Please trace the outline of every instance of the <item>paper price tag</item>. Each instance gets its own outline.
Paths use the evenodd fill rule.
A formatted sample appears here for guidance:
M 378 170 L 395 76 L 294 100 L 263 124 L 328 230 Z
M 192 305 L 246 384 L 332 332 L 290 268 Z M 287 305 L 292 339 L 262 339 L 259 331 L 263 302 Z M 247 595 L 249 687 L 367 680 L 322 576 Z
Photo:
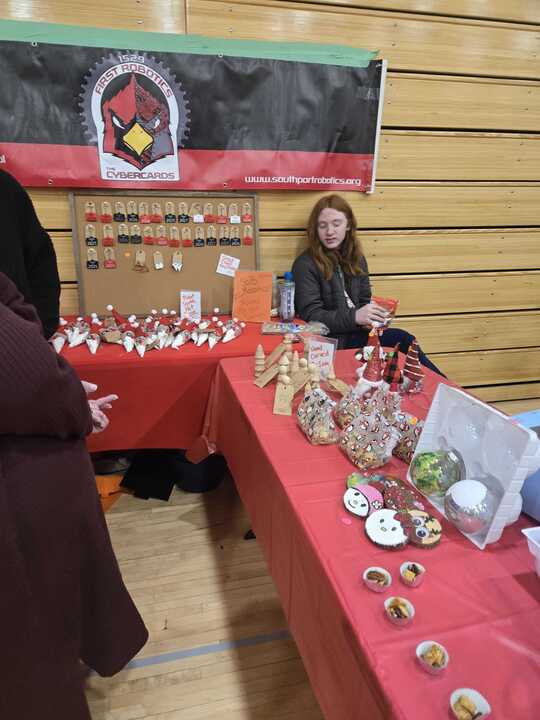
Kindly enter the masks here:
M 240 259 L 238 258 L 221 253 L 220 255 L 218 264 L 216 269 L 216 273 L 232 277 L 234 277 L 237 270 L 240 264 Z
M 201 318 L 201 292 L 197 291 L 181 290 L 180 295 L 180 318 L 195 321 L 199 321 Z
M 309 343 L 308 358 L 308 364 L 313 364 L 319 368 L 320 376 L 326 378 L 333 364 L 335 353 L 337 346 L 337 340 L 320 336 L 310 335 L 304 336 L 305 342 Z

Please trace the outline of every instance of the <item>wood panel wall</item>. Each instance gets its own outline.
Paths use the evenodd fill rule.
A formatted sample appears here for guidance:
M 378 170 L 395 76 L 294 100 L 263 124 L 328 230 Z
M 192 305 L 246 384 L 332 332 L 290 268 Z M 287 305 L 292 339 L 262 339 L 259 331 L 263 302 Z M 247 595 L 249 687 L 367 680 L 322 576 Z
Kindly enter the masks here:
M 446 373 L 487 401 L 511 411 L 540 406 L 540 6 L 537 0 L 321 0 L 317 2 L 264 0 L 137 0 L 96 1 L 90 5 L 82 0 L 20 0 L 0 9 L 1 17 L 164 32 L 188 33 L 249 39 L 338 43 L 379 50 L 389 65 L 376 189 L 372 196 L 344 193 L 355 209 L 376 292 L 399 297 L 402 316 L 396 324 L 412 331 Z M 310 209 L 320 192 L 260 192 L 262 269 L 283 273 L 304 245 L 303 229 Z M 52 234 L 58 254 L 64 291 L 62 299 L 64 312 L 77 309 L 77 294 L 66 191 L 42 189 L 30 192 L 42 221 Z

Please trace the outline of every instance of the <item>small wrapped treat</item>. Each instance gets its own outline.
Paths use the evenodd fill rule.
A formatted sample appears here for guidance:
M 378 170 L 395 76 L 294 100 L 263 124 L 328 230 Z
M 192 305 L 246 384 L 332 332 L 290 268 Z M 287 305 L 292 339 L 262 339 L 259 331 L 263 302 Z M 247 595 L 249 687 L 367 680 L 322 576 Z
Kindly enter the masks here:
M 101 342 L 100 334 L 96 333 L 90 333 L 86 338 L 86 344 L 91 354 L 95 354 L 97 351 Z
M 315 388 L 310 392 L 305 395 L 297 410 L 297 417 L 298 423 L 309 440 L 313 444 L 332 444 L 337 442 L 339 431 L 332 418 L 332 414 L 335 404 L 324 391 L 319 388 Z
M 50 338 L 50 342 L 54 348 L 57 354 L 59 355 L 65 344 L 67 339 L 65 334 L 61 332 L 57 332 Z
M 359 395 L 355 388 L 351 388 L 351 390 L 339 401 L 335 410 L 335 418 L 338 425 L 342 429 L 351 423 L 354 419 L 360 415 L 362 407 L 361 402 L 361 395 Z
M 397 413 L 395 426 L 399 433 L 399 438 L 397 443 L 393 450 L 393 455 L 404 461 L 408 464 L 411 462 L 415 449 L 424 426 L 424 421 L 420 420 L 414 416 L 407 413 Z
M 398 436 L 397 432 L 386 420 L 379 411 L 374 411 L 371 415 L 367 416 L 360 415 L 342 431 L 339 441 L 339 445 L 354 465 L 363 470 L 379 467 L 385 464 L 390 460 L 393 448 L 397 442 Z

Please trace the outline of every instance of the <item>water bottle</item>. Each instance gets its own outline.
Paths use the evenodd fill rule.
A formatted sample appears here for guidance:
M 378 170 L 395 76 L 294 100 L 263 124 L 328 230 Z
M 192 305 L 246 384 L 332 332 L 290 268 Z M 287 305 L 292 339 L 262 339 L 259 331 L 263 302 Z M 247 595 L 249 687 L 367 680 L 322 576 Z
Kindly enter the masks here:
M 280 285 L 277 276 L 274 272 L 272 275 L 272 293 L 271 312 L 271 316 L 275 317 L 279 314 L 280 298 Z
M 291 322 L 294 318 L 295 311 L 294 310 L 294 299 L 295 285 L 292 272 L 284 272 L 284 280 L 280 286 L 280 317 L 283 322 Z

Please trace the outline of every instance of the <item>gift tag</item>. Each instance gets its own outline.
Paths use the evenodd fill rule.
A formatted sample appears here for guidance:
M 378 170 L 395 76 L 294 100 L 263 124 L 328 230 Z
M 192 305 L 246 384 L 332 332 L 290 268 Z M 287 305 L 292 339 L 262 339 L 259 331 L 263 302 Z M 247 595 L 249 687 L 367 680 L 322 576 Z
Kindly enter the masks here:
M 117 237 L 118 243 L 124 244 L 129 243 L 130 239 L 128 228 L 127 224 L 120 224 L 118 227 L 118 233 Z
M 136 202 L 132 201 L 128 201 L 127 206 L 127 221 L 131 223 L 135 222 L 136 224 L 139 220 L 139 216 L 137 207 Z
M 220 246 L 231 246 L 230 235 L 230 231 L 228 225 L 222 225 L 219 229 L 219 242 Z
M 246 245 L 253 245 L 253 241 L 252 226 L 250 225 L 245 225 L 243 231 L 243 244 Z
M 159 223 L 163 222 L 163 217 L 161 204 L 156 202 L 157 203 L 152 203 L 151 222 L 154 223 Z
M 190 216 L 189 218 L 187 203 L 181 202 L 178 206 L 178 222 L 184 224 L 190 222 Z
M 163 225 L 159 225 L 156 231 L 156 244 L 162 246 L 168 246 L 168 240 L 166 230 Z
M 195 203 L 191 207 L 189 213 L 191 218 L 194 223 L 204 223 L 204 217 L 200 203 Z
M 93 224 L 87 224 L 85 227 L 85 244 L 90 247 L 94 247 L 98 245 L 98 242 L 95 227 Z
M 229 222 L 232 224 L 238 224 L 242 221 L 238 213 L 238 207 L 237 203 L 231 203 L 229 206 Z
M 99 269 L 99 265 L 98 256 L 97 250 L 93 247 L 87 247 L 87 259 L 86 266 L 88 270 L 95 270 Z
M 153 256 L 153 258 L 154 266 L 156 270 L 160 270 L 164 268 L 164 260 L 163 255 L 161 251 L 154 251 Z
M 143 230 L 143 243 L 146 245 L 154 245 L 155 243 L 154 232 L 152 227 L 145 227 Z
M 194 246 L 197 247 L 205 247 L 204 227 L 197 227 L 195 230 L 195 235 Z
M 135 259 L 134 270 L 138 272 L 148 272 L 149 269 L 146 263 L 146 254 L 145 250 L 140 249 L 135 252 Z
M 116 222 L 121 223 L 125 222 L 126 218 L 125 208 L 124 203 L 120 202 L 115 202 L 115 211 L 112 219 Z
M 224 224 L 228 222 L 228 218 L 226 205 L 223 203 L 219 203 L 217 207 L 217 223 L 222 224 Z
M 148 203 L 144 201 L 139 203 L 139 222 L 142 224 L 149 224 L 151 221 L 150 213 L 149 212 Z
M 192 240 L 191 228 L 187 227 L 183 227 L 185 228 L 182 228 L 182 245 L 185 247 L 190 247 L 193 245 Z
M 214 209 L 213 203 L 209 202 L 204 205 L 204 221 L 207 223 L 211 223 L 215 222 Z
M 116 259 L 115 255 L 115 251 L 113 247 L 105 247 L 104 252 L 104 262 L 103 264 L 105 269 L 116 269 L 117 267 Z
M 178 272 L 181 271 L 183 264 L 183 254 L 181 250 L 176 250 L 172 256 L 172 266 L 174 270 Z
M 217 241 L 216 230 L 213 224 L 208 227 L 207 233 L 207 237 L 206 242 L 207 246 L 217 246 Z
M 96 210 L 95 203 L 91 201 L 85 202 L 85 220 L 88 222 L 97 222 L 97 214 Z
M 109 247 L 114 245 L 114 238 L 113 229 L 112 225 L 106 224 L 103 228 L 103 233 L 102 244 L 104 247 L 109 246 Z
M 252 211 L 251 204 L 249 203 L 243 203 L 242 208 L 242 214 L 241 219 L 243 223 L 251 223 L 253 219 L 252 215 Z
M 142 243 L 142 239 L 140 227 L 139 225 L 134 225 L 131 227 L 130 236 L 130 242 L 133 244 L 140 244 Z
M 230 228 L 231 242 L 230 241 L 231 246 L 239 246 L 241 245 L 241 241 L 239 236 L 240 232 L 240 228 L 236 226 L 231 226 Z
M 108 201 L 101 202 L 101 214 L 99 219 L 103 223 L 110 223 L 113 218 L 112 214 L 111 205 Z
M 176 218 L 175 207 L 173 202 L 165 202 L 165 215 L 164 219 L 165 223 L 176 223 Z
M 170 237 L 168 243 L 170 247 L 179 247 L 180 245 L 180 241 L 179 230 L 178 228 L 174 226 L 170 228 Z

